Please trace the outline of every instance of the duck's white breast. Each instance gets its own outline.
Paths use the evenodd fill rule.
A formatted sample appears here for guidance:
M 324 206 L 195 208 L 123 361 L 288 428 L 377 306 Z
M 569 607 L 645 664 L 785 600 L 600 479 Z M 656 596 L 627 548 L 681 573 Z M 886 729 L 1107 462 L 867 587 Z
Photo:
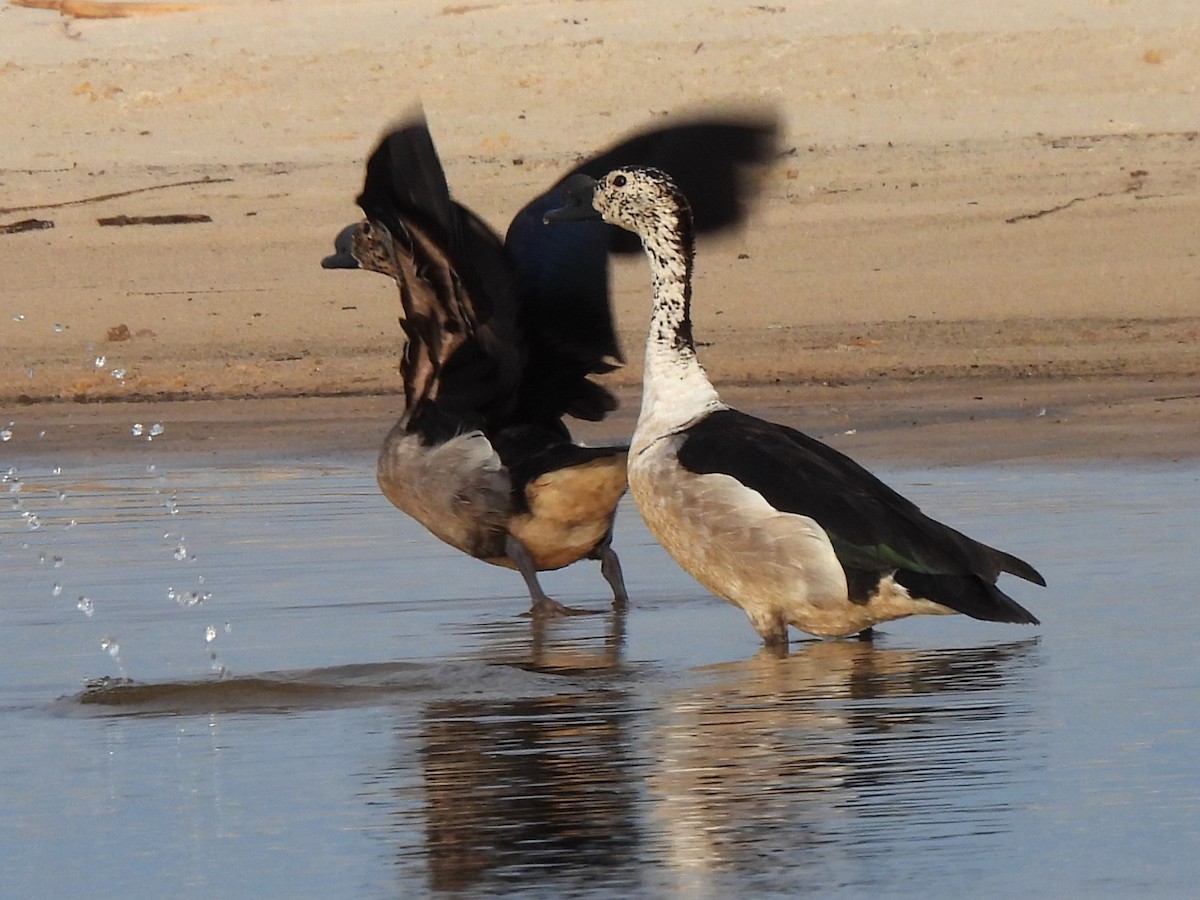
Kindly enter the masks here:
M 692 474 L 679 463 L 676 451 L 685 438 L 677 434 L 634 448 L 629 469 L 630 491 L 651 533 L 686 571 L 715 594 L 744 609 L 756 627 L 780 619 L 815 634 L 845 634 L 847 614 L 851 612 L 845 575 L 825 531 L 812 518 L 777 511 L 758 493 L 726 474 Z

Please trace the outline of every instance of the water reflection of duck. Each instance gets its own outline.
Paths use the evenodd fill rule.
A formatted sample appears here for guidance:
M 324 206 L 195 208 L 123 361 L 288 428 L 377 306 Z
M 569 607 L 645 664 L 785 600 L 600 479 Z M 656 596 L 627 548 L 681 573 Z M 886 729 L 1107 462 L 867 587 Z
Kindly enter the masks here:
M 606 621 L 604 632 L 598 633 L 592 628 L 576 632 L 557 624 L 548 628 L 545 621 L 534 618 L 527 630 L 512 626 L 510 620 L 489 623 L 473 631 L 485 641 L 475 657 L 492 665 L 509 666 L 531 672 L 571 676 L 605 675 L 617 672 L 622 667 L 626 628 L 626 610 L 618 607 Z
M 503 894 L 505 888 L 527 887 L 533 872 L 543 881 L 551 876 L 562 893 L 589 886 L 599 871 L 610 888 L 639 846 L 639 826 L 635 812 L 640 785 L 627 731 L 628 703 L 623 693 L 615 689 L 565 690 L 553 696 L 494 702 L 459 700 L 431 704 L 425 709 L 420 751 L 424 778 L 424 830 L 431 887 L 437 891 L 481 889 L 488 895 Z
M 1038 619 L 995 586 L 1002 572 L 1045 586 L 1044 578 L 1024 560 L 981 543 L 933 519 L 843 454 L 800 432 L 741 413 L 722 403 L 697 358 L 690 315 L 694 249 L 692 217 L 685 193 L 666 172 L 632 167 L 614 170 L 597 182 L 583 175 L 572 180 L 564 207 L 546 213 L 547 222 L 599 219 L 621 226 L 641 237 L 652 272 L 653 310 L 646 343 L 642 406 L 630 449 L 629 478 L 631 493 L 652 534 L 687 572 L 716 594 L 742 609 L 767 645 L 787 646 L 789 625 L 819 636 L 846 636 L 904 616 L 961 613 L 983 620 L 1037 624 Z
M 451 199 L 444 172 L 423 118 L 419 113 L 385 136 L 367 162 L 365 184 L 358 201 L 367 219 L 340 232 L 325 268 L 360 266 L 396 278 L 403 305 L 405 413 L 386 438 L 376 472 L 383 495 L 442 540 L 478 559 L 518 570 L 527 584 L 534 614 L 558 614 L 569 611 L 544 593 L 536 573 L 596 558 L 619 607 L 627 595 L 611 538 L 616 506 L 626 487 L 626 447 L 585 447 L 572 442 L 563 415 L 598 421 L 616 406 L 612 394 L 589 377 L 612 370 L 622 359 L 609 309 L 608 252 L 632 250 L 627 234 L 595 222 L 552 233 L 540 226 L 544 211 L 563 202 L 561 180 L 515 215 L 503 243 L 474 213 Z M 764 161 L 772 149 L 774 125 L 765 119 L 712 119 L 648 130 L 581 164 L 573 171 L 599 174 L 617 164 L 651 164 L 670 170 L 694 187 L 699 230 L 717 230 L 741 220 L 747 189 L 739 168 Z
M 886 649 L 868 642 L 809 642 L 790 656 L 780 657 L 764 649 L 751 660 L 696 669 L 697 681 L 667 693 L 639 727 L 639 755 L 653 762 L 647 777 L 651 795 L 645 846 L 658 847 L 677 888 L 710 888 L 713 873 L 761 868 L 761 860 L 786 856 L 791 877 L 815 887 L 825 866 L 844 879 L 848 867 L 836 856 L 850 846 L 862 859 L 848 866 L 870 868 L 865 856 L 895 851 L 907 841 L 917 845 L 933 831 L 946 836 L 993 826 L 998 800 L 977 790 L 983 782 L 1003 794 L 1004 784 L 1026 770 L 1010 760 L 1020 754 L 1027 705 L 1022 702 L 1021 672 L 1032 664 L 1037 640 L 968 649 L 920 651 Z

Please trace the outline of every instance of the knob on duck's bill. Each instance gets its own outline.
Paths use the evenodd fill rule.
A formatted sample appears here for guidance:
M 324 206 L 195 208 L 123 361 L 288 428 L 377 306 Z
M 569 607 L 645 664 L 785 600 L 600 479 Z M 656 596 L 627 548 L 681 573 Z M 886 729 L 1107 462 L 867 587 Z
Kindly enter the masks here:
M 324 258 L 321 263 L 321 267 L 327 269 L 355 269 L 360 268 L 359 261 L 353 256 L 353 239 L 359 223 L 354 223 L 342 229 L 335 239 L 334 245 L 335 253 Z
M 564 180 L 559 189 L 563 196 L 563 206 L 549 210 L 543 216 L 543 223 L 601 220 L 601 214 L 593 206 L 594 192 L 599 183 L 594 179 L 580 172 Z

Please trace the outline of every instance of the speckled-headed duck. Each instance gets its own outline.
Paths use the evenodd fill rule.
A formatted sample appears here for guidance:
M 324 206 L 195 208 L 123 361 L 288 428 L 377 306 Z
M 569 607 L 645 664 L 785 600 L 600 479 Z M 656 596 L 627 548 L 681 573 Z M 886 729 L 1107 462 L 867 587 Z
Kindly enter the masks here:
M 976 541 L 930 517 L 849 458 L 801 432 L 744 414 L 723 404 L 696 356 L 690 316 L 694 246 L 692 213 L 684 192 L 668 174 L 652 168 L 620 167 L 596 181 L 580 176 L 567 185 L 565 207 L 548 212 L 547 222 L 600 218 L 639 235 L 650 263 L 653 287 L 653 311 L 646 344 L 642 404 L 628 459 L 630 491 L 651 532 L 681 566 L 709 590 L 742 609 L 767 645 L 787 646 L 789 625 L 818 636 L 846 636 L 868 631 L 874 624 L 912 615 L 962 613 L 983 620 L 1037 624 L 1037 618 L 995 586 L 1002 571 L 1044 586 L 1044 578 L 1027 562 Z

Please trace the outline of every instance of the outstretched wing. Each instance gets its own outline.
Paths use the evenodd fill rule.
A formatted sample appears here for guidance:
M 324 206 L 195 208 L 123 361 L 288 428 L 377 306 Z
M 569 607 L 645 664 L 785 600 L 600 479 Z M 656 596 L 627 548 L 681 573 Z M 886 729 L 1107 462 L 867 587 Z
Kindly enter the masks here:
M 526 407 L 541 404 L 582 418 L 599 419 L 616 405 L 609 393 L 586 379 L 588 375 L 608 371 L 623 360 L 609 304 L 608 253 L 640 250 L 637 236 L 603 222 L 573 222 L 544 227 L 544 212 L 565 205 L 564 181 L 579 172 L 598 178 L 614 168 L 626 166 L 652 166 L 670 173 L 690 201 L 698 234 L 714 232 L 742 221 L 754 192 L 748 169 L 767 162 L 775 152 L 776 123 L 772 116 L 752 115 L 698 118 L 641 132 L 586 160 L 519 211 L 511 223 L 504 241 L 522 303 L 532 365 L 523 392 Z M 579 396 L 562 395 L 564 387 L 571 387 Z M 590 384 L 594 390 L 578 388 Z
M 925 515 L 919 508 L 843 454 L 798 431 L 732 410 L 717 411 L 687 430 L 687 436 L 677 452 L 682 466 L 697 474 L 728 473 L 782 511 L 811 517 L 825 529 L 851 584 L 876 581 L 881 574 L 890 573 L 913 593 L 982 619 L 1036 623 L 1036 618 L 994 586 L 1000 572 L 1007 572 L 1044 586 L 1045 581 L 1033 567 L 1016 557 L 983 544 Z
M 502 420 L 511 413 L 524 364 L 524 345 L 520 339 L 515 287 L 499 238 L 477 216 L 451 199 L 445 176 L 423 116 L 418 112 L 385 136 L 367 161 L 364 188 L 357 201 L 368 220 L 354 236 L 355 255 L 365 267 L 392 274 L 400 288 L 403 311 L 402 325 L 408 338 L 404 356 L 405 391 L 410 411 L 426 401 L 481 416 L 485 422 Z

